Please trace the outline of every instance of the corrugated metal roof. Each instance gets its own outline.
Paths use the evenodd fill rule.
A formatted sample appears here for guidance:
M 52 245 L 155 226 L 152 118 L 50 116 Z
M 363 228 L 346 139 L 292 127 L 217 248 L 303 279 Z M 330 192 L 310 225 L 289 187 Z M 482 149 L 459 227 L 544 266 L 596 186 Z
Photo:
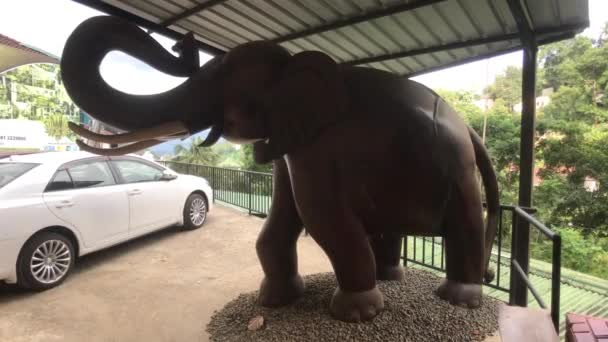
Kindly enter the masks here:
M 102 0 L 74 0 L 108 12 L 121 13 L 149 21 L 153 27 L 181 33 L 191 32 L 214 53 L 228 50 L 239 44 L 254 40 L 272 40 L 280 43 L 293 53 L 305 50 L 319 50 L 331 55 L 337 62 L 364 65 L 410 76 L 477 59 L 512 51 L 522 48 L 518 27 L 509 5 L 520 0 L 249 0 Z M 536 36 L 537 42 L 541 44 L 569 37 L 588 26 L 588 0 L 525 0 L 520 3 L 529 26 Z

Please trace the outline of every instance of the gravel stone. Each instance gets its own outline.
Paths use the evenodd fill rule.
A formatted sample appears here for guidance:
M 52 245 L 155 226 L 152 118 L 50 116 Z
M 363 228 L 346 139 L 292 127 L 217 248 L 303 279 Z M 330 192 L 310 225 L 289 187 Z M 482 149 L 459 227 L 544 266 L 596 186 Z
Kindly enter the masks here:
M 211 341 L 220 342 L 231 341 L 266 341 L 270 342 L 297 341 L 444 341 L 482 341 L 496 332 L 498 328 L 498 310 L 500 301 L 484 295 L 481 307 L 473 309 L 453 306 L 439 298 L 435 293 L 441 279 L 433 273 L 417 269 L 406 268 L 404 281 L 378 281 L 378 287 L 384 295 L 385 309 L 370 322 L 358 323 L 346 323 L 333 319 L 329 313 L 329 303 L 337 284 L 333 273 L 322 273 L 305 276 L 306 291 L 302 298 L 290 305 L 278 308 L 264 308 L 256 304 L 257 291 L 241 294 L 213 315 L 207 327 Z M 262 315 L 265 328 L 254 331 L 248 329 L 249 320 Z

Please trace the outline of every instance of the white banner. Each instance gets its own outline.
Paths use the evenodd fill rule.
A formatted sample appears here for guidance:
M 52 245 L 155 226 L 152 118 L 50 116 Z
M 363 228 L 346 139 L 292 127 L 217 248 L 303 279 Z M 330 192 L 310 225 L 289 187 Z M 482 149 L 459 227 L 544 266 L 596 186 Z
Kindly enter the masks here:
M 6 119 L 4 120 L 0 120 L 0 148 L 5 149 L 9 148 L 22 149 L 37 149 L 42 150 L 51 140 L 46 133 L 45 130 L 44 124 L 41 122 L 29 120 L 11 119 Z

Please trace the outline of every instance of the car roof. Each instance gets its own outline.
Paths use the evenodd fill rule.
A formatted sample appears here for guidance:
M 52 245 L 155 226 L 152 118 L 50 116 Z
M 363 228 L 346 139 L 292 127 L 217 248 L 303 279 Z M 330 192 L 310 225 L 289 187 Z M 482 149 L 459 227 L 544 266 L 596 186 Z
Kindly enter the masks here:
M 0 159 L 0 162 L 21 162 L 26 163 L 49 164 L 53 164 L 60 165 L 69 162 L 81 159 L 93 157 L 100 157 L 102 156 L 84 151 L 66 151 L 64 152 L 44 152 L 10 156 L 6 158 Z M 138 157 L 138 156 L 130 154 L 126 156 Z
M 96 155 L 83 151 L 71 151 L 69 152 L 46 152 L 34 153 L 18 155 L 12 155 L 6 158 L 3 158 L 0 162 L 14 162 L 33 163 L 46 164 L 50 163 L 57 164 L 61 164 L 75 160 L 85 158 L 96 156 Z

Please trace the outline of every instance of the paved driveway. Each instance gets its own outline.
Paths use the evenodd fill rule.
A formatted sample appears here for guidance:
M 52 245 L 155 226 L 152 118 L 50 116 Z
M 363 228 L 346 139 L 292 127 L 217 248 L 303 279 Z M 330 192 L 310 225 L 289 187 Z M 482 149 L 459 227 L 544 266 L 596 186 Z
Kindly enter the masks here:
M 205 327 L 214 311 L 241 293 L 256 290 L 263 275 L 255 251 L 255 241 L 263 220 L 217 204 L 203 228 L 188 232 L 180 232 L 170 229 L 82 258 L 71 275 L 60 287 L 40 293 L 23 292 L 12 288 L 0 288 L 0 341 L 169 341 L 208 341 Z M 302 237 L 299 242 L 300 269 L 302 274 L 331 271 L 330 263 L 311 237 Z

